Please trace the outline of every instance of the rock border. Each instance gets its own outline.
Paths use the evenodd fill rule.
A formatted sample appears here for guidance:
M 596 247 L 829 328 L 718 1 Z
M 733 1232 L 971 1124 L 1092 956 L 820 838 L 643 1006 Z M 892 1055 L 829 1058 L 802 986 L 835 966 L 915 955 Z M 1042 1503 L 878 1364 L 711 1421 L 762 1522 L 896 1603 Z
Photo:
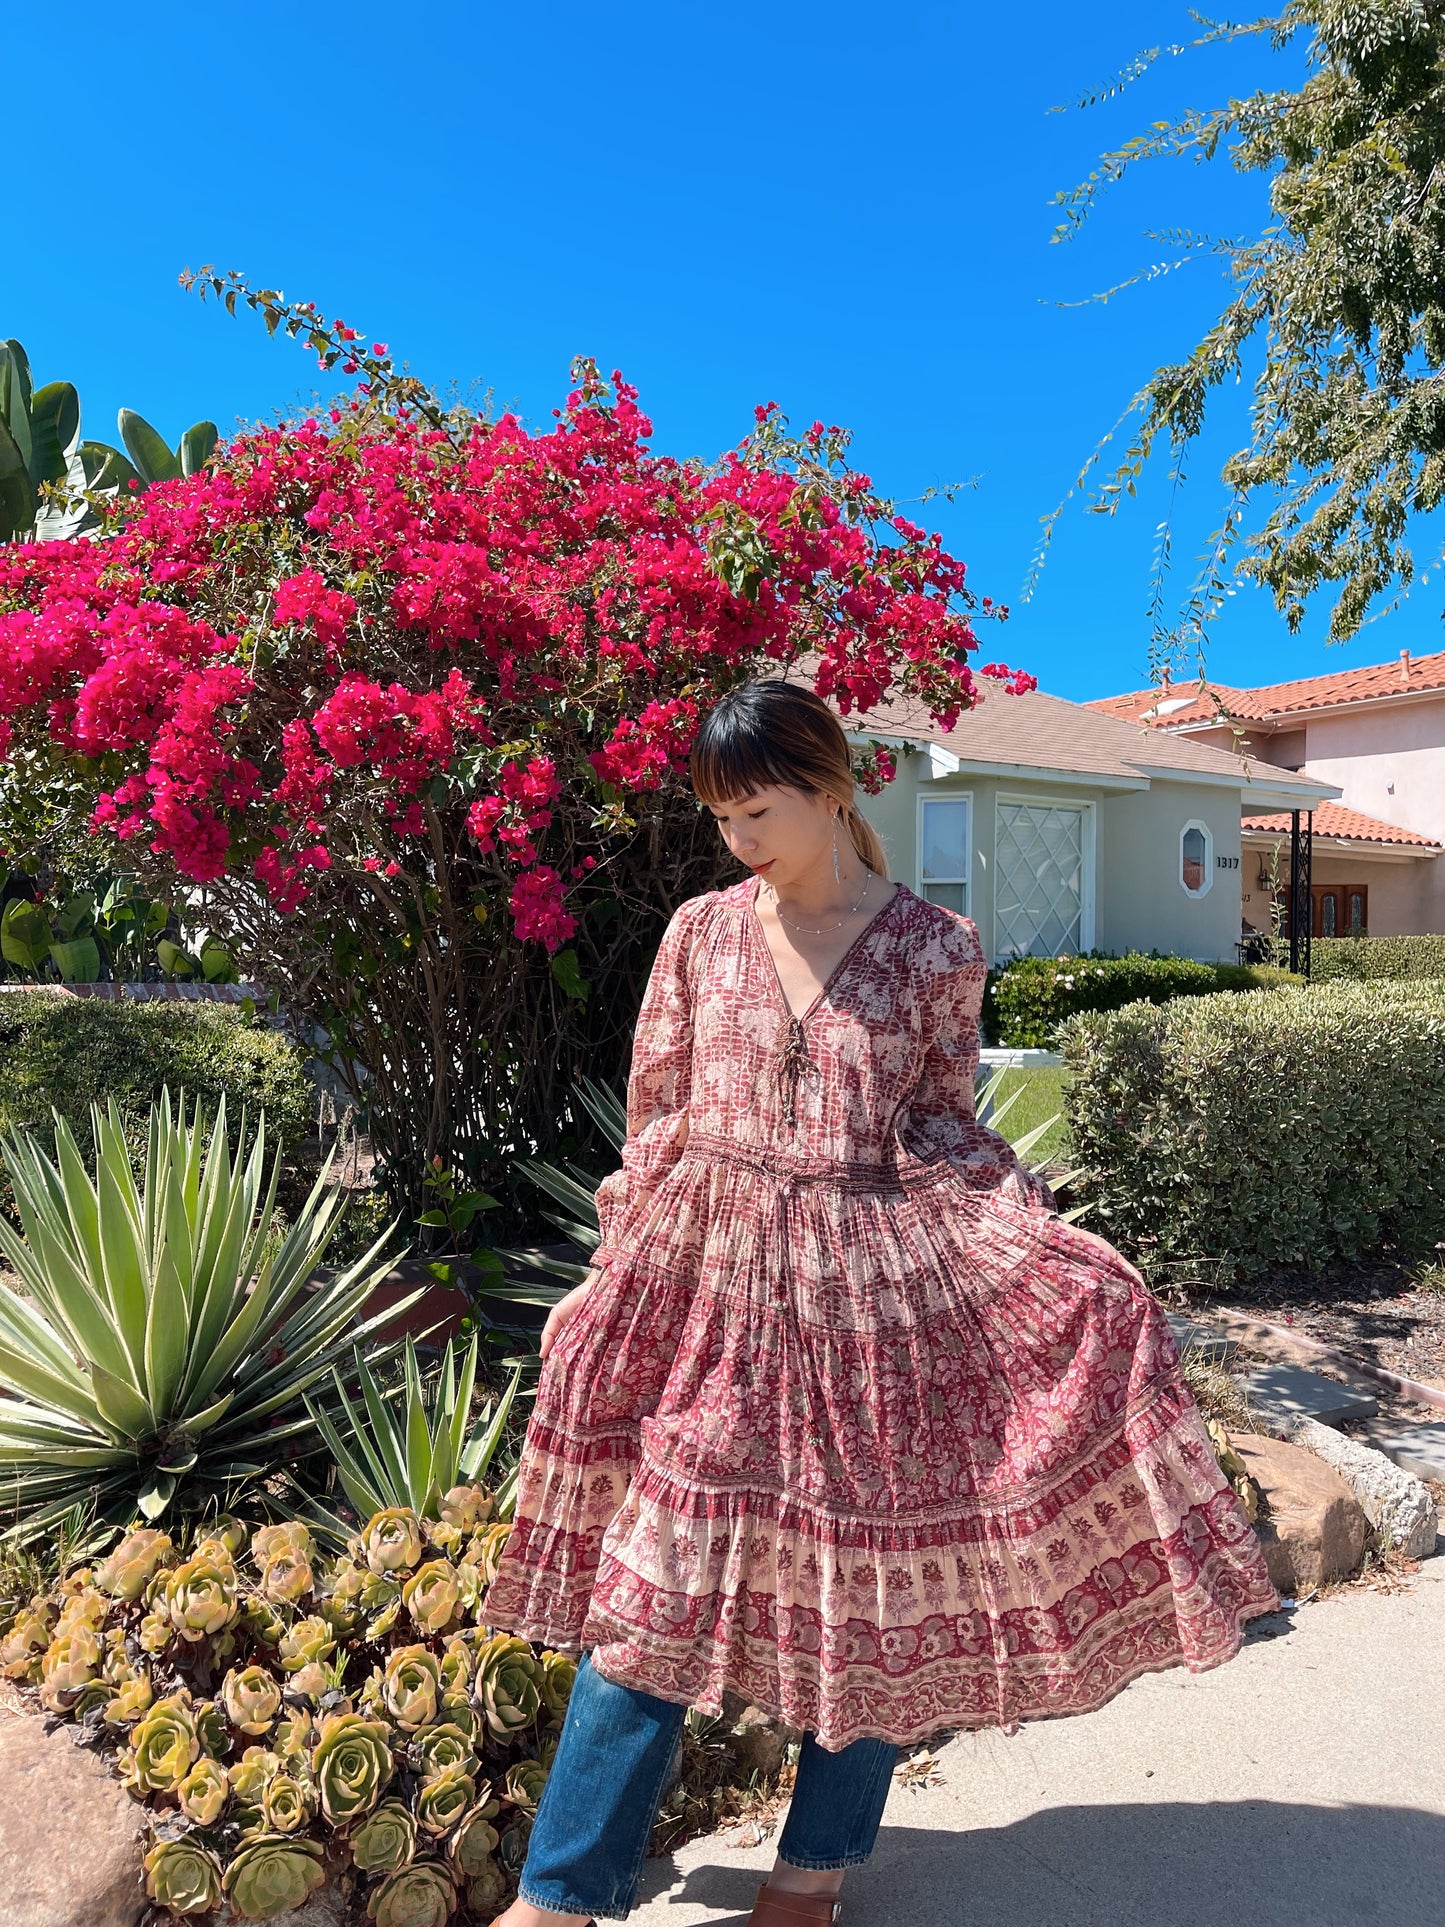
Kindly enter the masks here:
M 1421 1480 L 1363 1441 L 1340 1432 L 1314 1418 L 1299 1419 L 1289 1430 L 1288 1440 L 1307 1449 L 1336 1470 L 1357 1497 L 1377 1535 L 1411 1558 L 1429 1557 L 1434 1551 L 1439 1525 L 1434 1497 Z

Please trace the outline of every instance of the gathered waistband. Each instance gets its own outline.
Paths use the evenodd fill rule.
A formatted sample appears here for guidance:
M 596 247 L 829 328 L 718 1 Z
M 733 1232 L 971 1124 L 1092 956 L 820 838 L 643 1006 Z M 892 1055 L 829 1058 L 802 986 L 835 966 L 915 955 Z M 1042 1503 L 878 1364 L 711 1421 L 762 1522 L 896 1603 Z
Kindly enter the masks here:
M 820 1183 L 851 1190 L 902 1189 L 952 1174 L 945 1160 L 927 1162 L 904 1152 L 898 1159 L 854 1160 L 807 1157 L 781 1147 L 752 1146 L 708 1133 L 690 1132 L 681 1157 L 745 1166 L 781 1184 Z

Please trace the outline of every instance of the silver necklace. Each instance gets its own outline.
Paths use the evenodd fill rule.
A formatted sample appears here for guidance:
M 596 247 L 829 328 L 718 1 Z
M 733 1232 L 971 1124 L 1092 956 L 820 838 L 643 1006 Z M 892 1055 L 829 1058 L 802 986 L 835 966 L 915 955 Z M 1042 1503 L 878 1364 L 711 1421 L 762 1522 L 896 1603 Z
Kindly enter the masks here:
M 818 927 L 806 926 L 796 923 L 782 912 L 776 889 L 769 885 L 776 914 L 781 922 L 799 932 L 807 934 L 822 934 L 842 927 L 857 913 L 866 899 L 871 883 L 872 871 L 867 871 L 863 891 L 847 913 L 835 923 Z

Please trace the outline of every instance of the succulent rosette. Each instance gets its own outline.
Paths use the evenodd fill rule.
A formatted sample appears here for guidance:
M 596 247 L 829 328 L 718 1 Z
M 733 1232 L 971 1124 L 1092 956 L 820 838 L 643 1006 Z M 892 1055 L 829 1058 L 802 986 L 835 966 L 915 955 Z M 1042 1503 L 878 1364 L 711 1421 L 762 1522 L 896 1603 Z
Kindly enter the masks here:
M 321 1608 L 323 1616 L 343 1635 L 353 1632 L 361 1618 L 363 1589 L 372 1576 L 366 1568 L 349 1559 L 341 1562 L 332 1570 Z
M 474 1804 L 477 1788 L 471 1774 L 460 1767 L 451 1767 L 424 1781 L 416 1794 L 415 1808 L 418 1825 L 431 1836 L 439 1837 L 450 1832 Z
M 241 1733 L 258 1736 L 268 1731 L 282 1710 L 282 1692 L 279 1685 L 263 1667 L 252 1665 L 228 1671 L 221 1685 L 220 1703 L 229 1721 Z
M 106 1708 L 105 1717 L 107 1724 L 114 1726 L 132 1726 L 152 1705 L 154 1697 L 153 1685 L 148 1672 L 142 1671 L 118 1684 Z
M 460 1874 L 469 1879 L 480 1877 L 498 1845 L 499 1834 L 493 1823 L 499 1810 L 498 1804 L 494 1799 L 483 1797 L 474 1804 L 458 1825 L 449 1844 L 448 1852 L 453 1865 Z
M 540 1667 L 539 1690 L 543 1704 L 553 1717 L 561 1718 L 565 1713 L 575 1681 L 577 1669 L 577 1661 L 566 1655 L 551 1651 L 544 1651 L 541 1657 Z
M 423 1546 L 422 1528 L 417 1515 L 408 1508 L 389 1508 L 373 1516 L 360 1535 L 360 1553 L 372 1574 L 400 1576 L 410 1571 L 420 1560 Z
M 469 1879 L 467 1894 L 469 1909 L 480 1919 L 489 1919 L 500 1909 L 508 1891 L 508 1876 L 496 1858 L 488 1858 Z
M 184 1640 L 194 1643 L 221 1632 L 235 1620 L 239 1611 L 237 1572 L 228 1559 L 195 1557 L 176 1568 L 165 1579 L 162 1595 L 164 1613 L 174 1631 Z
M 414 1732 L 436 1721 L 442 1690 L 440 1664 L 436 1657 L 423 1645 L 409 1645 L 395 1650 L 388 1659 L 381 1678 L 381 1699 L 387 1713 L 403 1731 Z
M 213 1758 L 220 1758 L 231 1751 L 232 1736 L 222 1708 L 213 1700 L 196 1702 L 193 1709 L 197 1733 L 203 1752 Z
M 202 1753 L 192 1705 L 183 1692 L 157 1700 L 130 1729 L 130 1744 L 121 1761 L 121 1778 L 139 1796 L 153 1792 L 168 1793 L 175 1791 Z
M 303 1521 L 293 1520 L 261 1527 L 251 1535 L 250 1546 L 252 1560 L 258 1571 L 263 1572 L 269 1563 L 283 1552 L 290 1552 L 307 1561 L 313 1560 L 315 1555 L 315 1542 L 309 1527 Z
M 54 1634 L 54 1621 L 48 1607 L 32 1602 L 31 1606 L 21 1611 L 0 1642 L 0 1673 L 11 1680 L 29 1680 L 39 1677 L 41 1662 Z
M 274 1833 L 289 1834 L 297 1832 L 307 1824 L 315 1810 L 316 1798 L 314 1787 L 288 1771 L 282 1770 L 274 1773 L 268 1778 L 262 1790 L 261 1813 L 265 1827 Z
M 474 1664 L 472 1651 L 466 1636 L 458 1634 L 448 1640 L 440 1659 L 443 1693 L 447 1696 L 470 1693 Z
M 417 1829 L 416 1821 L 405 1803 L 396 1799 L 388 1799 L 381 1802 L 350 1835 L 348 1842 L 354 1864 L 360 1871 L 371 1874 L 389 1874 L 409 1864 L 415 1852 Z
M 175 1915 L 184 1917 L 212 1912 L 219 1904 L 222 1894 L 222 1874 L 220 1864 L 215 1855 L 187 1837 L 160 1841 L 145 1855 L 146 1893 L 149 1898 Z
M 523 1760 L 515 1763 L 508 1771 L 503 1784 L 506 1797 L 525 1814 L 534 1817 L 549 1775 L 548 1770 L 540 1761 Z
M 198 1760 L 179 1784 L 177 1791 L 182 1812 L 199 1825 L 209 1827 L 219 1819 L 230 1798 L 232 1789 L 226 1769 L 216 1760 L 204 1757 Z
M 280 1756 L 262 1745 L 245 1748 L 241 1759 L 228 1767 L 228 1777 L 237 1801 L 248 1808 L 259 1810 L 267 1781 L 281 1766 Z
M 103 1659 L 102 1642 L 94 1631 L 82 1628 L 76 1631 L 59 1633 L 48 1645 L 41 1661 L 40 1699 L 43 1705 L 52 1712 L 63 1712 L 73 1707 L 83 1688 L 99 1677 Z
M 102 1593 L 86 1584 L 64 1598 L 56 1623 L 56 1635 L 64 1635 L 85 1632 L 99 1633 L 104 1624 L 110 1603 Z
M 169 1617 L 163 1610 L 152 1610 L 143 1616 L 137 1635 L 138 1642 L 143 1651 L 152 1655 L 160 1655 L 171 1645 L 175 1636 Z
M 368 1904 L 368 1918 L 381 1927 L 445 1927 L 456 1905 L 456 1890 L 446 1870 L 434 1861 L 411 1864 L 388 1876 L 372 1895 Z
M 483 1643 L 478 1653 L 473 1686 L 474 1699 L 492 1737 L 504 1742 L 535 1721 L 540 1704 L 539 1678 L 541 1669 L 528 1643 L 520 1638 L 499 1632 Z
M 127 1534 L 95 1571 L 93 1576 L 96 1586 L 113 1598 L 130 1603 L 137 1601 L 160 1567 L 174 1551 L 173 1541 L 164 1532 L 149 1528 L 140 1528 Z
M 309 1615 L 296 1621 L 282 1637 L 278 1650 L 283 1666 L 287 1672 L 294 1673 L 313 1663 L 329 1658 L 336 1649 L 336 1635 L 326 1620 L 318 1615 Z
M 458 1725 L 449 1721 L 426 1728 L 417 1735 L 410 1750 L 411 1762 L 424 1780 L 454 1768 L 469 1772 L 475 1771 L 477 1763 L 476 1754 L 469 1735 Z
M 318 1789 L 322 1813 L 333 1826 L 346 1826 L 361 1818 L 375 1806 L 392 1776 L 393 1764 L 386 1725 L 352 1714 L 334 1716 L 323 1721 L 312 1759 L 312 1774 Z
M 402 1590 L 403 1603 L 418 1630 L 425 1636 L 437 1636 L 448 1632 L 458 1619 L 460 1602 L 457 1571 L 447 1559 L 435 1559 L 421 1566 L 405 1583 Z
M 469 1544 L 466 1556 L 468 1560 L 478 1571 L 484 1586 L 489 1586 L 496 1573 L 499 1562 L 512 1530 L 509 1523 L 497 1523 L 485 1528 L 474 1535 Z
M 477 1484 L 452 1487 L 439 1503 L 437 1520 L 426 1525 L 427 1535 L 433 1544 L 450 1553 L 455 1551 L 468 1535 L 495 1518 L 496 1502 L 492 1493 Z
M 245 1920 L 267 1920 L 301 1906 L 325 1881 L 322 1846 L 318 1842 L 283 1834 L 265 1833 L 245 1840 L 226 1870 L 223 1887 L 235 1913 Z
M 269 1738 L 270 1749 L 282 1758 L 287 1759 L 303 1755 L 309 1760 L 318 1736 L 317 1724 L 314 1717 L 309 1711 L 298 1709 L 279 1721 Z M 351 1711 L 347 1705 L 332 1709 L 337 1712 Z

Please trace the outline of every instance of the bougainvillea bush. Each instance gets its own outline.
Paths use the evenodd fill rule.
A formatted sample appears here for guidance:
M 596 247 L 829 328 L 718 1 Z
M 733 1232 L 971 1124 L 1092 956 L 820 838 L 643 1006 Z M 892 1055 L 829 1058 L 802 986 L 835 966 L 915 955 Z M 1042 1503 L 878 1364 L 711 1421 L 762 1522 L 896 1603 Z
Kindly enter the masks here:
M 145 1809 L 147 1895 L 173 1919 L 208 1914 L 225 1900 L 241 1919 L 266 1920 L 295 1906 L 328 1881 L 377 1927 L 440 1927 L 461 1906 L 487 1921 L 512 1892 L 576 1670 L 572 1660 L 486 1628 L 485 1594 L 509 1529 L 484 1488 L 464 1485 L 446 1493 L 435 1521 L 398 1508 L 375 1515 L 336 1559 L 323 1558 L 305 1524 L 284 1522 L 252 1532 L 233 1518 L 216 1519 L 184 1552 L 160 1529 L 133 1529 L 100 1564 L 79 1568 L 19 1612 L 0 1641 L 0 1670 L 111 1758 L 125 1785 Z
M 306 336 L 325 367 L 357 378 L 356 393 L 312 417 L 240 435 L 197 476 L 161 483 L 117 510 L 101 539 L 9 547 L 0 554 L 0 742 L 60 794 L 82 774 L 92 831 L 161 893 L 192 885 L 249 974 L 276 987 L 323 1026 L 369 1120 L 393 1199 L 417 1209 L 433 1158 L 471 1182 L 496 1181 L 512 1151 L 553 1144 L 576 1071 L 612 1078 L 623 1068 L 640 979 L 674 903 L 728 874 L 718 835 L 687 790 L 683 765 L 701 713 L 725 689 L 757 673 L 802 673 L 847 716 L 896 693 L 920 699 L 945 726 L 976 698 L 974 608 L 961 564 L 847 465 L 847 435 L 818 423 L 799 436 L 768 403 L 739 447 L 706 464 L 656 454 L 635 389 L 581 361 L 570 394 L 545 429 L 447 406 L 340 322 L 207 272 L 200 289 L 259 308 L 272 331 Z

